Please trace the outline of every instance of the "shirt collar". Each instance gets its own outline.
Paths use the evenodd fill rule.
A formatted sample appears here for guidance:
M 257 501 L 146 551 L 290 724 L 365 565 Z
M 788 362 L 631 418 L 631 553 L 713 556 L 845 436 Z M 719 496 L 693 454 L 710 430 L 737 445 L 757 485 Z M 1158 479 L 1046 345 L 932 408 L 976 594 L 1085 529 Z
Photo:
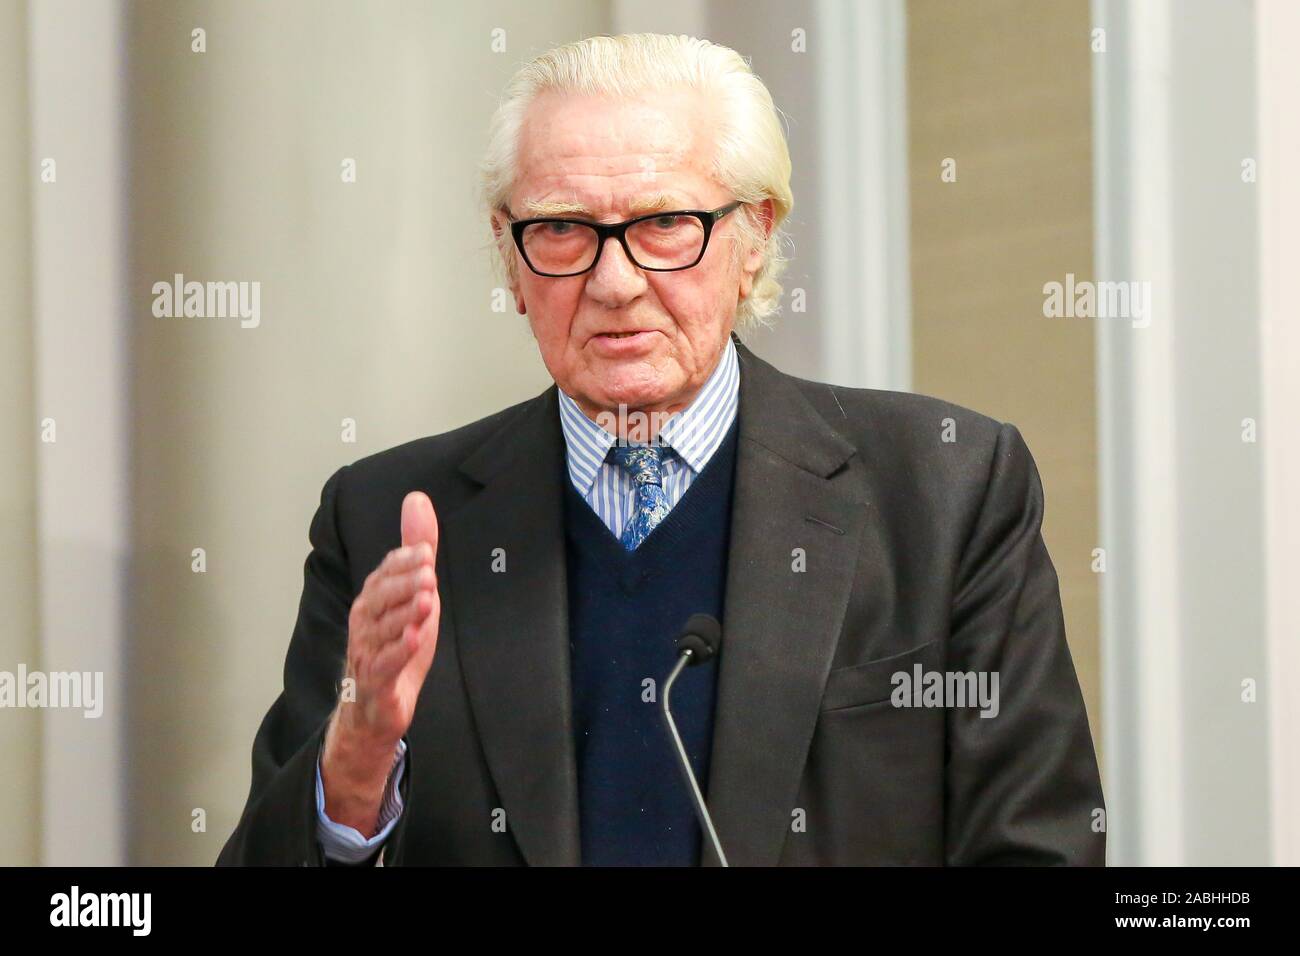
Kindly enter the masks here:
M 738 405 L 739 365 L 734 341 L 729 337 L 721 359 L 699 393 L 689 406 L 672 417 L 661 430 L 659 438 L 697 474 L 702 470 L 722 442 L 735 418 Z M 584 498 L 588 495 L 616 437 L 584 414 L 574 399 L 557 387 L 561 425 L 566 445 L 567 464 L 572 483 Z

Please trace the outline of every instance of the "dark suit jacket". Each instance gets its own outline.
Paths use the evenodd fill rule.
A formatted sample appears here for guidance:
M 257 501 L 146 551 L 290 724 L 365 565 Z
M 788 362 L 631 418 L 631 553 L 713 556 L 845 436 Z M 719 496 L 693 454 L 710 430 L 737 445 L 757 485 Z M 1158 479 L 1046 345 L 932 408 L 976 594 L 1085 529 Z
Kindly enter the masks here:
M 784 375 L 740 345 L 739 439 L 714 736 L 706 795 L 731 864 L 1102 864 L 1105 837 L 1093 828 L 1103 798 L 1085 710 L 1064 633 L 1057 578 L 1040 533 L 1044 497 L 1032 457 L 1015 427 L 922 395 L 827 386 Z M 400 542 L 400 504 L 410 490 L 425 490 L 439 515 L 442 616 L 437 652 L 410 727 L 404 814 L 385 847 L 384 864 L 579 864 L 578 800 L 571 722 L 562 495 L 564 449 L 554 385 L 539 396 L 452 432 L 414 441 L 345 466 L 327 480 L 311 528 L 304 591 L 284 670 L 284 689 L 256 733 L 248 804 L 218 863 L 318 865 L 314 765 L 344 666 L 349 607 L 368 573 Z M 992 719 L 970 708 L 899 708 L 890 703 L 892 674 L 928 670 L 999 673 L 1000 710 Z M 505 549 L 506 573 L 492 572 L 494 549 Z M 946 418 L 955 423 L 955 441 L 941 441 Z

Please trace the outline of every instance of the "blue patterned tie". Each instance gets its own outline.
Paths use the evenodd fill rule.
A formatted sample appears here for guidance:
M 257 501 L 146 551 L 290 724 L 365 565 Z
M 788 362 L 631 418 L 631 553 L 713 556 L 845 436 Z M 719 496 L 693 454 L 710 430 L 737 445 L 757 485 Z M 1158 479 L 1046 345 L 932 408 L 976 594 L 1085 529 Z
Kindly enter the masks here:
M 622 532 L 620 540 L 626 550 L 631 551 L 637 548 L 669 512 L 667 496 L 662 486 L 662 448 L 654 445 L 616 445 L 613 452 L 615 460 L 632 477 L 635 488 L 635 502 L 634 509 Z

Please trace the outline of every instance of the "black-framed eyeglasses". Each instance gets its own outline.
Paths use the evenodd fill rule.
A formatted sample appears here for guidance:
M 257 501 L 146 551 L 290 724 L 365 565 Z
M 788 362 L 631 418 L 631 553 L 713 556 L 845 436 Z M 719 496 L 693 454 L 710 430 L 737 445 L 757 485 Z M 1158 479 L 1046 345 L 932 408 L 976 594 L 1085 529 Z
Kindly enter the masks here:
M 743 201 L 734 201 L 714 210 L 678 210 L 652 213 L 616 224 L 604 224 L 576 218 L 550 217 L 515 220 L 507 208 L 502 210 L 510 220 L 514 242 L 525 262 L 535 274 L 546 277 L 571 277 L 594 269 L 609 237 L 617 239 L 631 262 L 646 271 L 669 272 L 692 268 L 703 259 L 715 223 L 742 205 Z

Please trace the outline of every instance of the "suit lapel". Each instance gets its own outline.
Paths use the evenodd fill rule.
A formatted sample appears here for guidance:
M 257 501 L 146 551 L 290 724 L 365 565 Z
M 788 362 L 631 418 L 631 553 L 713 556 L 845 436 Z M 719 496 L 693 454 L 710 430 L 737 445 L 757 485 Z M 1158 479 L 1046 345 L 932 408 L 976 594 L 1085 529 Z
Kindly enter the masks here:
M 741 362 L 738 445 L 717 701 L 707 797 L 723 846 L 732 865 L 775 865 L 789 832 L 808 748 L 816 724 L 823 690 L 854 581 L 854 571 L 870 516 L 860 472 L 843 466 L 856 450 L 826 423 L 790 379 L 737 343 Z M 706 848 L 705 865 L 716 864 L 716 856 Z M 807 570 L 795 571 L 801 554 Z
M 485 487 L 446 520 L 444 532 L 455 632 L 472 709 L 491 774 L 504 806 L 507 827 L 529 865 L 577 865 L 580 856 L 576 774 L 572 734 L 562 485 L 564 446 L 553 387 L 521 408 L 520 415 L 463 463 L 460 470 Z

